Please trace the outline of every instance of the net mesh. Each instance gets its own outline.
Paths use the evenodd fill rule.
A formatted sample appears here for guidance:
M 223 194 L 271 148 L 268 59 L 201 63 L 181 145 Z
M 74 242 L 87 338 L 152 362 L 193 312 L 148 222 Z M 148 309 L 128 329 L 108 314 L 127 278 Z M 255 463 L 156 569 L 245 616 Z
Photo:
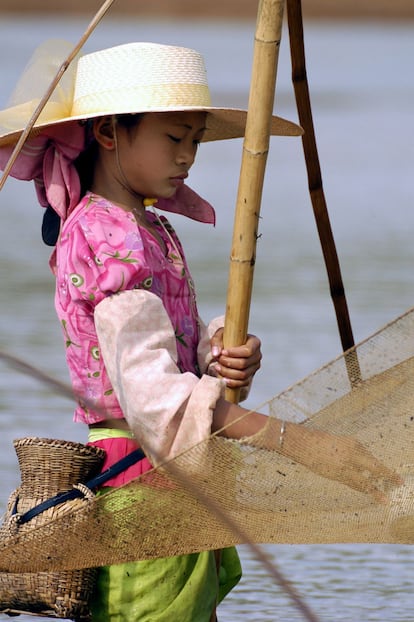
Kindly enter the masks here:
M 215 549 L 241 543 L 414 543 L 414 308 L 350 350 L 269 401 L 270 418 L 262 436 L 280 434 L 280 426 L 275 427 L 275 416 L 358 440 L 388 467 L 401 475 L 405 483 L 388 491 L 388 502 L 379 503 L 369 494 L 355 491 L 342 483 L 329 479 L 330 473 L 318 474 L 278 453 L 214 436 L 181 455 L 168 465 L 149 472 L 123 487 L 65 509 L 40 526 L 22 525 L 13 533 L 3 533 L 0 542 L 0 572 L 32 572 L 80 568 Z

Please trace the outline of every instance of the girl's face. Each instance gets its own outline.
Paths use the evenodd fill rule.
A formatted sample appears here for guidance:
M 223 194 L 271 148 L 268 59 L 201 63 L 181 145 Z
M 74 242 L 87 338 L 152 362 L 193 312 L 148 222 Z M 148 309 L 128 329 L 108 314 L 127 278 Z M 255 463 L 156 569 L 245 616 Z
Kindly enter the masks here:
M 142 116 L 135 128 L 129 129 L 118 125 L 116 129 L 119 163 L 121 169 L 131 189 L 143 197 L 151 197 L 170 198 L 184 182 L 195 159 L 198 147 L 205 131 L 206 112 L 187 112 L 157 113 L 147 113 Z M 119 172 L 115 169 L 114 174 L 119 176 Z

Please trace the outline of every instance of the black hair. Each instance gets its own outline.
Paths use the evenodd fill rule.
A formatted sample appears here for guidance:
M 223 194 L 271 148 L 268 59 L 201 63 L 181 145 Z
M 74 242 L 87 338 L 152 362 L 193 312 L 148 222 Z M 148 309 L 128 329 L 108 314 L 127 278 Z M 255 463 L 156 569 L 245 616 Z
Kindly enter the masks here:
M 87 148 L 81 152 L 74 162 L 74 165 L 79 176 L 81 188 L 80 195 L 82 198 L 91 187 L 93 182 L 94 168 L 94 164 L 96 160 L 98 152 L 98 143 L 94 138 Z
M 96 160 L 98 152 L 98 142 L 92 137 L 89 145 L 78 157 L 74 163 L 80 179 L 81 185 L 81 197 L 90 189 L 93 182 L 94 164 Z M 126 129 L 130 133 L 137 127 L 143 115 L 144 114 L 122 114 L 114 116 L 116 124 Z M 88 121 L 90 135 L 92 136 L 92 122 Z
M 57 241 L 60 229 L 60 217 L 50 205 L 48 205 L 45 210 L 43 215 L 41 231 L 42 237 L 43 242 L 48 246 L 55 246 Z
M 145 113 L 135 113 L 133 114 L 123 114 L 115 115 L 115 119 L 118 125 L 125 128 L 125 129 L 130 130 L 135 129 L 139 124 L 141 120 Z
M 92 120 L 85 121 L 87 135 L 89 135 L 88 146 L 73 162 L 79 176 L 81 187 L 81 192 L 80 196 L 83 197 L 93 184 L 94 166 L 98 152 L 98 144 L 92 133 Z M 60 217 L 51 206 L 47 206 L 43 217 L 41 233 L 44 243 L 49 246 L 55 246 L 59 235 L 60 227 Z M 117 124 L 126 129 L 130 133 L 137 127 L 143 115 L 141 112 L 137 114 L 128 114 L 114 115 Z

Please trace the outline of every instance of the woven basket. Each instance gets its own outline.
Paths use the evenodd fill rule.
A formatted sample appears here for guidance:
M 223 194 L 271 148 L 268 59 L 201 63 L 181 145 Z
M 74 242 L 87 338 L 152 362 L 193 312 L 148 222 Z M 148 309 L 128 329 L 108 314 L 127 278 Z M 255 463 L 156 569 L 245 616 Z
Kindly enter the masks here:
M 73 509 L 73 504 L 87 503 L 86 499 L 68 501 L 47 510 L 31 519 L 28 523 L 20 525 L 15 521 L 14 511 L 21 515 L 57 493 L 71 490 L 75 484 L 84 483 L 100 472 L 105 453 L 102 449 L 68 441 L 31 437 L 14 440 L 14 445 L 21 472 L 21 485 L 10 495 L 6 516 L 0 528 L 0 537 L 7 537 L 11 530 L 17 530 L 23 536 L 25 531 L 36 527 L 52 519 L 57 514 Z M 12 615 L 20 613 L 30 613 L 40 616 L 85 621 L 90 619 L 89 601 L 96 576 L 96 569 L 83 569 L 74 571 L 30 573 L 0 573 L 0 612 Z

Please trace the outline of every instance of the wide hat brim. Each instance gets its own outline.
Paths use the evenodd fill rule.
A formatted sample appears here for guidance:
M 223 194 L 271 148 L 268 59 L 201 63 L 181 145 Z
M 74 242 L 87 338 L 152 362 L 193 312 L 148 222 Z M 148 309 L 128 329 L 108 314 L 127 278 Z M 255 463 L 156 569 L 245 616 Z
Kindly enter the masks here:
M 47 120 L 45 114 L 41 115 L 28 136 L 33 137 L 38 135 L 50 128 L 69 123 L 80 122 L 102 116 L 117 114 L 126 114 L 198 111 L 207 113 L 206 129 L 201 142 L 207 142 L 244 137 L 245 132 L 247 116 L 247 110 L 232 108 L 207 107 L 176 107 L 172 109 L 165 108 L 145 110 L 122 110 L 100 111 L 87 116 L 81 115 L 59 117 L 54 119 L 49 115 Z M 281 117 L 273 115 L 270 124 L 270 135 L 277 136 L 299 136 L 303 134 L 303 129 L 298 125 Z M 24 123 L 18 128 L 8 131 L 0 132 L 0 146 L 12 146 L 16 144 L 28 124 Z M 10 120 L 23 115 L 22 105 L 0 111 L 0 117 L 6 117 L 10 114 Z M 26 108 L 31 104 L 27 104 L 23 106 Z

